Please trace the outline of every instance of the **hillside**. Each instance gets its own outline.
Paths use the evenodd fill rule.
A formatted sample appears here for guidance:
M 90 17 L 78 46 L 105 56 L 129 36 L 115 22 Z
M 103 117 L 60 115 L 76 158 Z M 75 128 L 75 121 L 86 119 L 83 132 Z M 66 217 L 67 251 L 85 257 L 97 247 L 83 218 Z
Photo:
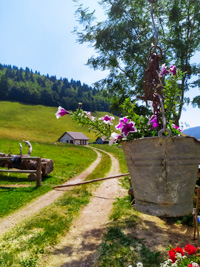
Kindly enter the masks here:
M 61 135 L 66 131 L 82 132 L 90 139 L 90 143 L 96 140 L 95 134 L 92 132 L 88 132 L 88 128 L 85 126 L 80 126 L 67 115 L 59 119 L 56 119 L 55 114 L 58 108 L 54 107 L 48 107 L 40 105 L 27 105 L 16 102 L 0 101 L 0 134 L 1 138 L 8 138 L 18 140 L 26 140 L 42 142 L 56 142 Z M 94 112 L 92 116 L 100 117 L 111 113 L 105 112 Z M 116 116 L 116 124 L 119 122 Z
M 0 100 L 22 102 L 22 103 L 39 105 L 52 106 L 56 107 L 60 105 L 69 110 L 76 110 L 79 102 L 84 103 L 84 109 L 91 111 L 109 111 L 110 102 L 109 101 L 102 92 L 83 83 L 83 85 L 80 81 L 76 81 L 72 79 L 70 81 L 66 78 L 57 79 L 56 76 L 42 75 L 38 72 L 33 73 L 27 66 L 25 70 L 24 69 L 9 65 L 4 65 L 0 64 Z

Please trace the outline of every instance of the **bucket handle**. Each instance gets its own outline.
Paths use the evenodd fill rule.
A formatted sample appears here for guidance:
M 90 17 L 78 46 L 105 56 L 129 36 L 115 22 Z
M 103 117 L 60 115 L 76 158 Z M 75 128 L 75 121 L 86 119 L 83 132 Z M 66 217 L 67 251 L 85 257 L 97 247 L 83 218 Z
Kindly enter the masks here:
M 158 94 L 157 94 L 159 98 L 161 106 L 162 112 L 163 128 L 164 129 L 162 129 L 158 132 L 158 136 L 160 137 L 164 137 L 163 136 L 162 134 L 167 132 L 169 134 L 168 137 L 172 136 L 172 132 L 167 128 L 166 127 L 166 121 L 164 109 L 163 102 L 161 96 Z

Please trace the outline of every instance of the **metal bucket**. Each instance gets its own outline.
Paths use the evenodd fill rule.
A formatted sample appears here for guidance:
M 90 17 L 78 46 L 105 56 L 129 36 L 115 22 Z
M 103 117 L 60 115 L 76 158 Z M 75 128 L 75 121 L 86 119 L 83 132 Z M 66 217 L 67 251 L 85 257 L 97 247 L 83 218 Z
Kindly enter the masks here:
M 130 141 L 126 141 L 122 142 L 122 146 L 131 178 L 135 201 L 135 206 L 137 210 L 143 213 L 157 216 L 172 217 L 184 216 L 192 213 L 193 203 L 193 197 L 198 169 L 198 165 L 200 164 L 200 142 L 195 138 L 188 136 L 176 136 L 172 137 L 156 137 L 142 138 Z

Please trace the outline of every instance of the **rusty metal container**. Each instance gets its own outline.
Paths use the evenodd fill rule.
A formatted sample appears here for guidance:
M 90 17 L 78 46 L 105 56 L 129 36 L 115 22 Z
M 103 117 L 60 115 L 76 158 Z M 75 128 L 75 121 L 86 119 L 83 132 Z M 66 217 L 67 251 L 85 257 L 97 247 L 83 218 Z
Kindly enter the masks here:
M 142 138 L 130 141 L 126 141 L 122 142 L 122 146 L 131 178 L 135 200 L 135 206 L 137 210 L 143 213 L 157 216 L 172 217 L 184 216 L 192 213 L 193 203 L 193 197 L 198 169 L 198 165 L 200 164 L 200 142 L 195 138 L 188 136 L 176 136 L 172 137 L 156 137 Z

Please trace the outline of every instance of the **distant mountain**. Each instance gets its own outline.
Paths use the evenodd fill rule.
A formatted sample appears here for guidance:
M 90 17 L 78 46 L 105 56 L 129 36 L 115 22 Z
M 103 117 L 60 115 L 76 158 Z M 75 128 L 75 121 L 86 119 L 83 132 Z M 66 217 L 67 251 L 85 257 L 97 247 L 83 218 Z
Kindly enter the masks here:
M 196 126 L 198 127 L 194 127 L 184 130 L 183 131 L 184 134 L 196 137 L 198 139 L 200 139 L 200 126 Z

